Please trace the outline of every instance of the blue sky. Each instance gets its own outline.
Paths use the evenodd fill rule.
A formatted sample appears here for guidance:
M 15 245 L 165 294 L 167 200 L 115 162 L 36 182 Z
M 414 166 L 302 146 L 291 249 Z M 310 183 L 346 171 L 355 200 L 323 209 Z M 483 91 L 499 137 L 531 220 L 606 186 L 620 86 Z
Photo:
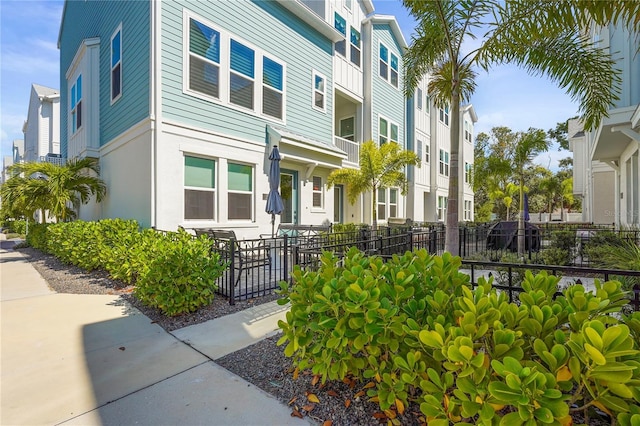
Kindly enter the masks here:
M 60 88 L 57 40 L 63 2 L 59 0 L 0 0 L 0 136 L 2 156 L 10 154 L 12 140 L 23 138 L 22 126 L 27 116 L 31 84 L 35 83 L 54 88 Z M 556 123 L 576 115 L 577 107 L 565 93 L 545 78 L 533 77 L 513 66 L 502 66 L 493 69 L 488 73 L 481 73 L 477 80 L 477 89 L 471 100 L 479 119 L 476 125 L 476 133 L 483 131 L 487 132 L 494 126 L 506 126 L 515 131 L 527 130 L 530 126 L 547 130 L 555 127 Z M 377 13 L 396 16 L 409 44 L 415 21 L 408 15 L 399 0 L 373 0 Z M 535 161 L 546 167 L 557 168 L 557 160 L 571 155 L 553 148 L 549 152 L 540 155 Z

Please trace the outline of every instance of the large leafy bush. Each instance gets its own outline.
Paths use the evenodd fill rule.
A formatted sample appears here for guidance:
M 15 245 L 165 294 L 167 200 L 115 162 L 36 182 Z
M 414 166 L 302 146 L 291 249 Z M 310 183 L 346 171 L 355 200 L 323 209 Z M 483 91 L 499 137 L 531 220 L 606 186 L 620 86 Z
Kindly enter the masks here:
M 441 257 L 431 256 L 425 251 L 414 251 L 385 262 L 378 257 L 367 257 L 353 248 L 342 261 L 329 252 L 323 254 L 319 271 L 293 270 L 293 284 L 281 283 L 282 303 L 291 302 L 285 321 L 278 322 L 283 334 L 279 342 L 299 370 L 309 369 L 323 380 L 339 380 L 351 375 L 367 383 L 368 396 L 380 405 L 392 423 L 398 423 L 397 414 L 402 414 L 410 401 L 418 404 L 425 420 L 431 425 L 466 424 L 570 424 L 572 411 L 586 411 L 595 406 L 617 418 L 620 423 L 637 425 L 640 419 L 640 354 L 638 345 L 639 316 L 621 317 L 619 313 L 626 300 L 618 282 L 596 282 L 596 293 L 588 292 L 580 285 L 569 287 L 562 296 L 554 299 L 558 278 L 542 273 L 535 276 L 526 273 L 518 303 L 509 303 L 508 296 L 491 288 L 491 280 L 480 279 L 475 290 L 469 284 L 469 277 L 459 272 L 461 260 L 446 253 Z
M 67 263 L 75 265 L 87 270 L 104 269 L 114 278 L 136 286 L 135 294 L 144 304 L 158 308 L 170 316 L 193 311 L 212 302 L 217 287 L 215 282 L 227 266 L 220 262 L 219 254 L 211 253 L 211 242 L 204 237 L 197 239 L 183 230 L 176 232 L 158 232 L 152 229 L 139 230 L 137 222 L 132 220 L 107 219 L 96 222 L 78 221 L 37 226 L 30 232 L 29 241 L 34 247 L 47 251 Z

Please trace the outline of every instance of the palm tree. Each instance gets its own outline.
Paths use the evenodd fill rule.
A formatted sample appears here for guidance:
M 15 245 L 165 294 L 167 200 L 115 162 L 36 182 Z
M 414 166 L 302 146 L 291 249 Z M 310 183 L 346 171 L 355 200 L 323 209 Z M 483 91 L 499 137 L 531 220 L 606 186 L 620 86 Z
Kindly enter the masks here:
M 404 169 L 408 165 L 420 166 L 420 160 L 414 152 L 409 150 L 404 150 L 395 142 L 384 143 L 380 147 L 373 141 L 367 141 L 362 144 L 360 152 L 359 169 L 342 169 L 334 170 L 328 177 L 327 184 L 329 188 L 336 184 L 345 184 L 348 200 L 353 205 L 360 194 L 371 191 L 372 197 L 373 229 L 377 229 L 377 192 L 378 188 L 399 187 L 403 196 L 407 193 L 408 183 Z
M 533 158 L 538 154 L 548 150 L 549 146 L 549 141 L 547 140 L 545 131 L 538 129 L 530 129 L 526 132 L 518 132 L 515 145 L 510 157 L 514 170 L 515 176 L 518 182 L 519 192 L 518 240 L 518 255 L 523 257 L 525 248 L 524 198 L 525 190 L 525 167 L 530 164 Z
M 562 193 L 562 186 L 561 182 L 556 175 L 552 175 L 541 180 L 540 187 L 545 195 L 548 204 L 549 222 L 552 218 L 552 213 L 555 206 Z M 561 215 L 562 213 L 562 206 L 561 208 Z
M 76 211 L 80 205 L 88 203 L 93 195 L 98 203 L 103 199 L 106 193 L 106 185 L 99 177 L 99 167 L 96 159 L 89 158 L 69 160 L 64 166 L 45 162 L 39 163 L 34 162 L 14 164 L 9 171 L 15 175 L 0 187 L 0 194 L 9 211 L 31 218 L 36 211 L 46 212 L 60 221 L 65 221 L 76 217 Z
M 467 102 L 475 89 L 476 67 L 487 70 L 493 65 L 512 63 L 523 67 L 533 74 L 547 76 L 565 89 L 571 97 L 579 103 L 586 128 L 590 129 L 598 125 L 616 96 L 614 89 L 620 84 L 619 72 L 614 70 L 612 61 L 603 50 L 597 48 L 581 30 L 588 27 L 591 22 L 601 26 L 617 19 L 634 28 L 640 28 L 640 2 L 617 0 L 606 1 L 588 0 L 551 1 L 545 0 L 403 0 L 403 4 L 418 21 L 415 35 L 404 57 L 405 93 L 410 98 L 423 76 L 430 75 L 429 92 L 437 106 L 449 105 L 451 112 L 451 173 L 449 190 L 445 249 L 453 254 L 458 254 L 458 175 L 460 142 L 459 125 L 461 102 Z M 476 39 L 478 31 L 485 31 L 479 46 L 468 53 L 463 52 L 463 42 Z

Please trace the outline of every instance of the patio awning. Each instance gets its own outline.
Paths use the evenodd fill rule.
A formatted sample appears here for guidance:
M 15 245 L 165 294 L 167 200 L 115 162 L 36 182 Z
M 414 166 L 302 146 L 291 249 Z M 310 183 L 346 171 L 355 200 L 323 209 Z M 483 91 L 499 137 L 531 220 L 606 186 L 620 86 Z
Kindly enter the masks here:
M 605 117 L 601 125 L 597 130 L 595 134 L 595 142 L 592 151 L 592 160 L 598 160 L 605 161 L 618 159 L 633 140 L 637 134 L 632 128 L 632 117 L 637 107 L 629 107 L 616 109 L 609 112 L 609 117 Z
M 289 161 L 304 164 L 307 168 L 307 175 L 310 176 L 314 168 L 318 166 L 334 169 L 342 168 L 342 161 L 347 159 L 347 153 L 333 145 L 332 140 L 329 142 L 324 142 L 312 139 L 302 135 L 280 128 L 268 125 L 267 130 L 268 138 L 270 146 L 278 145 L 282 161 Z

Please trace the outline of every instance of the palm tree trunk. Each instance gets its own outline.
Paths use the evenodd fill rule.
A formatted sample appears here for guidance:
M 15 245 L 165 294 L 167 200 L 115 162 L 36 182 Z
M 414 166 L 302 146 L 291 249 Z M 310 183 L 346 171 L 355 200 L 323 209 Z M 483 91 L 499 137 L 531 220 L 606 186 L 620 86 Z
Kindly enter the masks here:
M 377 187 L 374 185 L 372 185 L 372 230 L 375 231 L 377 230 Z
M 455 256 L 459 256 L 459 225 L 458 221 L 459 217 L 458 205 L 459 175 L 460 129 L 460 110 L 459 75 L 457 67 L 454 72 L 453 84 L 455 85 L 451 99 L 450 136 L 451 145 L 450 150 L 451 157 L 448 194 L 446 231 L 445 240 L 445 250 Z

